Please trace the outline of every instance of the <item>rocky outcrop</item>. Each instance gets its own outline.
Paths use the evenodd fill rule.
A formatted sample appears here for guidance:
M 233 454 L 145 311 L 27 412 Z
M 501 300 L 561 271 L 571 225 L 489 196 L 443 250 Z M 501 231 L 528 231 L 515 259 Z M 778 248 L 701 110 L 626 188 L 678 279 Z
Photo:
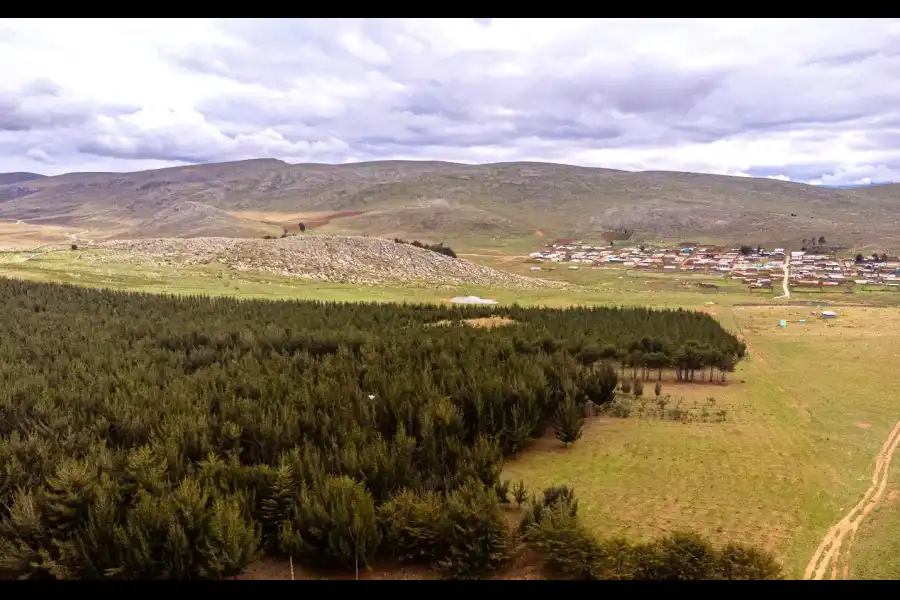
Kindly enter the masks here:
M 521 288 L 557 288 L 566 286 L 558 282 L 526 277 L 490 268 L 461 259 L 453 259 L 438 253 L 380 238 L 366 237 L 320 236 L 316 235 L 270 239 L 195 238 L 177 239 L 172 238 L 108 241 L 95 246 L 105 252 L 85 254 L 84 259 L 121 262 L 136 261 L 155 264 L 188 265 L 219 263 L 239 271 L 253 271 L 322 281 L 368 285 L 397 283 L 451 285 L 479 285 Z

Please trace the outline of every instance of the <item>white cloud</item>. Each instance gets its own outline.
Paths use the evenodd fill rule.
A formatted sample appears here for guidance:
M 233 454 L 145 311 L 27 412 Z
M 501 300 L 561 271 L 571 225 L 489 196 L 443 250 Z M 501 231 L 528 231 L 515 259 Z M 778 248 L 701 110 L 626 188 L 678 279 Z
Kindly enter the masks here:
M 271 157 L 294 161 L 342 161 L 395 158 L 447 159 L 468 162 L 528 159 L 628 169 L 690 170 L 830 184 L 900 180 L 900 79 L 900 21 L 888 19 L 491 19 L 489 26 L 472 19 L 346 19 L 298 20 L 134 19 L 9 19 L 0 21 L 0 171 L 130 170 L 199 161 Z

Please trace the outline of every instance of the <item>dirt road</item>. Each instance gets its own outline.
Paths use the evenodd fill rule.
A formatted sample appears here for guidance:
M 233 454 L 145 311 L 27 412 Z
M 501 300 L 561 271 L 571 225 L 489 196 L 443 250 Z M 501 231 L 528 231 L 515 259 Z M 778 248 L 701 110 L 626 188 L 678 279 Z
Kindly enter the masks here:
M 790 299 L 791 296 L 789 286 L 790 260 L 790 254 L 788 253 L 785 257 L 784 273 L 783 282 L 783 295 L 775 298 L 776 299 Z
M 829 529 L 805 570 L 804 579 L 822 580 L 830 570 L 830 579 L 848 578 L 849 572 L 849 551 L 856 533 L 863 520 L 879 503 L 887 486 L 893 454 L 900 444 L 900 421 L 892 429 L 876 458 L 876 463 L 871 484 L 860 502 L 836 524 Z

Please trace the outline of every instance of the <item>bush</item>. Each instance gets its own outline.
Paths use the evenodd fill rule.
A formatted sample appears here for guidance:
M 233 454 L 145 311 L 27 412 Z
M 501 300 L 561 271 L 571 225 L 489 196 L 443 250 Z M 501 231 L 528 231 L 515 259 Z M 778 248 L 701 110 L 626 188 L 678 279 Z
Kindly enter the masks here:
M 373 557 L 381 540 L 381 532 L 378 526 L 373 498 L 363 485 L 345 476 L 326 476 L 320 484 L 313 487 L 302 486 L 292 518 L 283 524 L 279 536 L 279 549 L 286 554 L 305 557 L 322 566 L 358 567 L 360 561 L 364 566 Z
M 394 558 L 404 562 L 436 564 L 449 578 L 472 579 L 498 568 L 509 559 L 511 542 L 505 520 L 499 512 L 496 496 L 479 482 L 471 480 L 460 488 L 444 496 L 434 492 L 427 492 L 420 495 L 408 490 L 399 493 L 379 508 L 379 520 L 385 543 L 392 551 Z
M 470 482 L 447 496 L 447 528 L 442 532 L 447 544 L 445 556 L 438 561 L 438 566 L 450 577 L 456 579 L 472 579 L 497 569 L 509 560 L 511 551 L 511 541 L 506 521 L 497 509 L 497 500 L 495 495 L 478 482 Z
M 523 480 L 518 480 L 513 484 L 512 491 L 513 496 L 518 506 L 521 507 L 524 505 L 528 498 L 528 492 Z
M 578 502 L 574 494 L 574 490 L 569 486 L 563 485 L 561 486 L 554 486 L 544 489 L 540 498 L 533 496 L 528 508 L 522 516 L 518 528 L 520 533 L 525 534 L 532 525 L 540 523 L 543 517 L 553 511 L 558 510 L 573 516 L 577 515 Z
M 770 555 L 748 546 L 733 543 L 725 546 L 720 553 L 718 568 L 721 578 L 731 580 L 776 580 L 782 578 L 781 568 Z
M 568 396 L 559 406 L 555 414 L 554 424 L 555 434 L 556 438 L 562 442 L 567 446 L 581 438 L 585 418 L 582 408 Z
M 447 540 L 443 538 L 444 531 L 448 528 L 448 517 L 445 510 L 446 504 L 445 499 L 435 492 L 426 492 L 418 494 L 410 490 L 403 490 L 378 508 L 378 519 L 385 546 L 390 549 L 391 557 L 402 562 L 422 563 L 426 564 L 443 557 L 446 553 Z
M 500 503 L 505 505 L 510 503 L 509 495 L 510 489 L 510 482 L 507 480 L 502 480 L 496 482 L 494 486 L 494 490 Z
M 635 397 L 642 397 L 644 385 L 642 380 L 636 378 L 632 383 L 632 391 Z
M 717 575 L 717 555 L 710 543 L 693 533 L 676 533 L 665 537 L 650 546 L 636 546 L 632 551 L 637 558 L 634 578 L 639 579 L 664 580 L 700 580 L 715 579 Z
M 588 399 L 594 403 L 600 406 L 610 403 L 615 399 L 615 391 L 618 384 L 618 376 L 614 368 L 609 363 L 604 363 L 599 369 L 589 374 L 586 379 L 584 387 L 584 392 Z
M 129 514 L 124 526 L 117 531 L 117 543 L 123 558 L 121 567 L 110 573 L 132 579 L 201 579 L 220 578 L 236 575 L 257 557 L 260 540 L 258 528 L 247 515 L 242 515 L 239 503 L 235 498 L 224 499 L 211 496 L 195 479 L 186 478 L 173 492 L 155 497 L 143 491 L 139 492 L 136 506 Z
M 528 527 L 524 536 L 527 543 L 544 557 L 549 567 L 559 573 L 582 579 L 597 579 L 597 567 L 600 556 L 598 545 L 594 538 L 563 505 L 558 504 L 547 509 L 541 519 Z

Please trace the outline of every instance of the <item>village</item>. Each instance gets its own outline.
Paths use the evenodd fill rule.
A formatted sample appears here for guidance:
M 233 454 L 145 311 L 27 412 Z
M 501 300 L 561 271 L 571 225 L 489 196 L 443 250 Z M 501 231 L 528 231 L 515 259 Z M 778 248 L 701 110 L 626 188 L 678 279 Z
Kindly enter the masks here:
M 780 285 L 788 269 L 788 282 L 791 288 L 806 289 L 849 289 L 856 285 L 900 290 L 900 258 L 877 254 L 868 259 L 859 255 L 853 260 L 841 260 L 833 253 L 822 251 L 812 252 L 796 251 L 787 253 L 784 248 L 769 249 L 748 246 L 728 247 L 691 245 L 661 246 L 647 244 L 618 248 L 605 243 L 601 245 L 578 240 L 565 239 L 556 241 L 529 255 L 528 262 L 534 263 L 530 270 L 537 271 L 547 268 L 540 263 L 563 263 L 569 269 L 622 267 L 627 269 L 648 270 L 676 273 L 704 273 L 731 279 L 746 284 L 752 289 L 771 289 Z

